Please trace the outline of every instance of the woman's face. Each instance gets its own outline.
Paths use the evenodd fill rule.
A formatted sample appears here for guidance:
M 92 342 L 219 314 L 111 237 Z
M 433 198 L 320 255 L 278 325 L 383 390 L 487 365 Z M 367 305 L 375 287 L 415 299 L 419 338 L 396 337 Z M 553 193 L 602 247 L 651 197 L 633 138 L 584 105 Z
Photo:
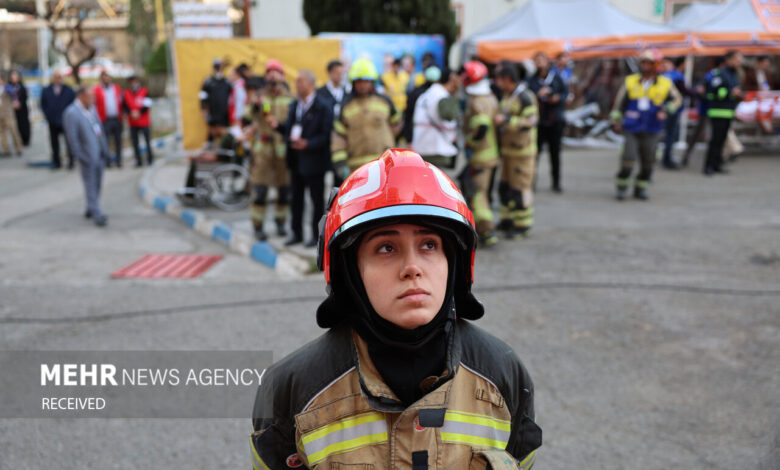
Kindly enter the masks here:
M 448 271 L 448 262 L 443 246 L 441 237 L 434 231 L 421 226 L 408 224 L 396 224 L 377 228 L 369 232 L 364 236 L 358 249 L 357 260 L 359 269 L 370 303 L 379 316 L 403 329 L 412 329 L 429 323 L 437 314 L 443 303 L 447 285 Z

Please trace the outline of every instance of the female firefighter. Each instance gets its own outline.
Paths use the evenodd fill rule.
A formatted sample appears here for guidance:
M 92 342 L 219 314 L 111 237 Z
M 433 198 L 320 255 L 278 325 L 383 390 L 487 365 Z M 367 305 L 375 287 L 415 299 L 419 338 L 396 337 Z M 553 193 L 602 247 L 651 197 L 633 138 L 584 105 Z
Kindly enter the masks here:
M 258 390 L 254 409 L 251 448 L 254 469 L 314 468 L 325 469 L 529 469 L 533 464 L 536 450 L 541 444 L 541 429 L 534 423 L 533 386 L 527 371 L 509 346 L 468 322 L 483 316 L 483 306 L 471 293 L 474 253 L 477 242 L 472 213 L 454 183 L 440 170 L 410 150 L 389 149 L 376 161 L 365 164 L 349 176 L 332 199 L 320 237 L 319 255 L 329 294 L 317 310 L 317 323 L 329 331 L 271 367 Z

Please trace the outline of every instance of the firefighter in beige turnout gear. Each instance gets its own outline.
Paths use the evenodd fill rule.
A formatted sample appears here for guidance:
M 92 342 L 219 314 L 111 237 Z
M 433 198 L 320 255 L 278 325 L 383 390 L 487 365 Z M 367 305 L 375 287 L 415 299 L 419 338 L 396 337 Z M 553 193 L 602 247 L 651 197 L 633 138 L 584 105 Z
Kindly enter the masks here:
M 499 242 L 494 230 L 494 216 L 491 206 L 491 195 L 499 159 L 498 147 L 494 119 L 499 111 L 498 103 L 490 88 L 487 78 L 487 67 L 480 62 L 472 61 L 464 65 L 463 79 L 467 98 L 467 106 L 464 118 L 464 126 L 468 163 L 460 178 L 464 194 L 474 215 L 476 227 L 480 242 L 483 246 L 491 246 Z
M 537 125 L 539 112 L 535 96 L 520 79 L 517 69 L 513 66 L 505 65 L 497 70 L 495 81 L 505 96 L 500 103 L 500 111 L 494 121 L 499 131 L 500 152 L 502 165 L 500 181 L 498 190 L 501 203 L 500 227 L 512 238 L 517 235 L 525 235 L 533 224 L 533 183 L 536 170 L 537 140 Z
M 283 136 L 266 122 L 270 115 L 278 122 L 286 122 L 290 105 L 294 99 L 283 85 L 284 72 L 280 62 L 271 59 L 266 66 L 266 88 L 261 92 L 258 102 L 252 107 L 253 125 L 250 130 L 252 134 L 252 161 L 250 176 L 253 192 L 253 198 L 250 210 L 250 214 L 256 237 L 260 242 L 268 238 L 263 229 L 266 211 L 268 191 L 272 187 L 276 188 L 277 196 L 275 211 L 275 220 L 278 236 L 286 236 L 285 225 L 290 195 L 289 178 L 286 162 L 286 144 Z
M 363 58 L 355 61 L 349 70 L 349 78 L 353 85 L 352 93 L 345 101 L 341 108 L 340 116 L 335 116 L 331 141 L 332 160 L 336 186 L 347 177 L 349 173 L 365 163 L 377 159 L 383 151 L 395 145 L 395 139 L 401 128 L 401 115 L 388 98 L 374 91 L 374 83 L 378 78 L 376 70 L 370 60 Z
M 534 388 L 528 372 L 509 346 L 470 323 L 485 314 L 481 303 L 472 295 L 473 256 L 477 243 L 472 214 L 454 183 L 439 169 L 427 163 L 414 151 L 393 149 L 355 171 L 332 196 L 320 240 L 319 265 L 324 271 L 329 295 L 317 310 L 317 323 L 329 331 L 272 366 L 257 390 L 249 452 L 255 469 L 279 469 L 301 467 L 323 469 L 500 469 L 529 470 L 533 465 L 543 435 L 534 421 Z

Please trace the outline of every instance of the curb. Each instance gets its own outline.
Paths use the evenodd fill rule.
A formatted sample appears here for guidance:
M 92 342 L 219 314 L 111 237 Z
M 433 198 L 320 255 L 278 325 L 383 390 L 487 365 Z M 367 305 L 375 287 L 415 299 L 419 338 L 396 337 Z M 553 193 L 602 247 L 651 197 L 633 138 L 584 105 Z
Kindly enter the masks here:
M 156 210 L 180 221 L 200 234 L 228 247 L 231 251 L 249 258 L 281 273 L 295 277 L 301 277 L 309 271 L 309 264 L 304 260 L 289 253 L 279 253 L 270 243 L 257 241 L 253 236 L 233 229 L 228 223 L 208 217 L 203 211 L 183 206 L 178 199 L 155 188 L 151 183 L 154 173 L 166 164 L 184 158 L 184 154 L 180 152 L 170 152 L 168 156 L 155 160 L 154 164 L 145 170 L 139 181 L 138 189 L 140 198 L 148 205 Z M 175 150 L 180 140 L 180 136 L 169 136 L 158 140 L 163 144 L 155 142 L 155 147 L 174 147 L 169 150 Z

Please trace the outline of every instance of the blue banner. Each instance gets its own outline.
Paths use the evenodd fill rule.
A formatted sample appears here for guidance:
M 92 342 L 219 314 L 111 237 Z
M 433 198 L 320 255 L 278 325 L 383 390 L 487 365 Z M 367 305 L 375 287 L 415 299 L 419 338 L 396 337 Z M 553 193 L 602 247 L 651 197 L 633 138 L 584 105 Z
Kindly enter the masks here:
M 432 53 L 435 59 L 435 64 L 440 67 L 444 66 L 446 62 L 444 55 L 445 47 L 444 37 L 438 35 L 393 34 L 349 33 L 322 33 L 317 37 L 341 40 L 342 58 L 349 63 L 361 57 L 369 58 L 375 65 L 380 75 L 384 70 L 384 57 L 389 54 L 395 58 L 399 58 L 406 54 L 414 55 L 416 71 L 421 71 L 421 63 L 423 55 L 427 52 Z

